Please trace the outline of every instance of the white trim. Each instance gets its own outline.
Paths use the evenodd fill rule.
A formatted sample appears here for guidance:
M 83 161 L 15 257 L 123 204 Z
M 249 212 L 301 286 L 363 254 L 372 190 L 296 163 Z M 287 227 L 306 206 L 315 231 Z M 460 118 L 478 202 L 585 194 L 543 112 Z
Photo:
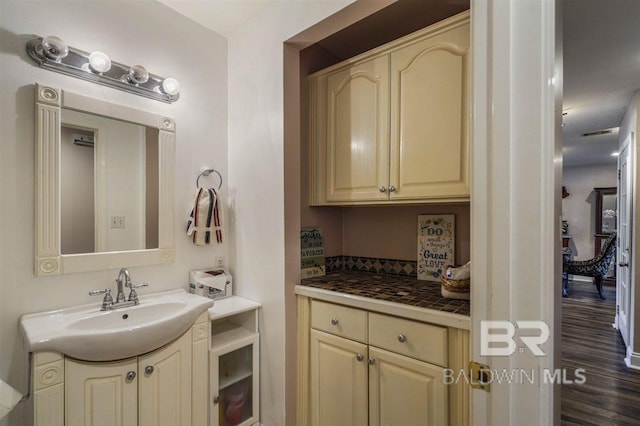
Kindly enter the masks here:
M 175 146 L 175 124 L 172 118 L 102 101 L 36 83 L 36 172 L 35 229 L 34 272 L 37 276 L 118 268 L 123 265 L 136 266 L 166 263 L 172 262 L 174 257 L 173 234 L 173 217 Z M 62 107 L 80 111 L 84 111 L 130 122 L 134 122 L 159 129 L 159 248 L 152 250 L 139 250 L 71 255 L 62 255 L 60 245 L 60 135 L 61 111 Z
M 640 370 L 640 353 L 634 352 L 633 352 L 631 348 L 627 347 L 627 355 L 624 359 L 625 365 L 629 368 L 636 370 Z
M 588 277 L 581 276 L 575 275 L 569 275 L 568 278 L 571 281 L 586 283 L 589 283 L 593 284 L 593 279 Z
M 471 257 L 473 261 L 474 282 L 472 286 L 472 359 L 499 370 L 521 369 L 538 371 L 559 367 L 561 269 L 560 196 L 561 178 L 560 121 L 561 71 L 556 69 L 556 2 L 552 0 L 524 2 L 520 0 L 476 0 L 471 3 L 473 73 L 472 126 Z M 473 389 L 472 394 L 472 419 L 475 426 L 510 424 L 548 425 L 559 422 L 559 393 L 554 385 L 536 382 L 510 386 L 493 383 L 490 393 Z M 544 320 L 551 330 L 551 338 L 542 347 L 547 357 L 536 357 L 527 351 L 507 357 L 480 357 L 480 324 L 481 320 Z

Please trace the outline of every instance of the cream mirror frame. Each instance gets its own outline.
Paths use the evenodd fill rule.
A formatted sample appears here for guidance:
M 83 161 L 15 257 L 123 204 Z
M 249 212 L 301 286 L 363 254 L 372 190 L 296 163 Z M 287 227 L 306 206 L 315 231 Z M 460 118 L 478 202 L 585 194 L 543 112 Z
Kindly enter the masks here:
M 172 118 L 103 101 L 56 88 L 36 83 L 35 120 L 36 163 L 35 170 L 35 276 L 41 276 L 112 269 L 124 267 L 170 263 L 174 260 L 173 219 L 175 145 L 175 123 Z M 158 249 L 151 249 L 77 254 L 61 254 L 60 174 L 61 114 L 63 108 L 94 114 L 158 129 L 159 170 L 158 231 Z

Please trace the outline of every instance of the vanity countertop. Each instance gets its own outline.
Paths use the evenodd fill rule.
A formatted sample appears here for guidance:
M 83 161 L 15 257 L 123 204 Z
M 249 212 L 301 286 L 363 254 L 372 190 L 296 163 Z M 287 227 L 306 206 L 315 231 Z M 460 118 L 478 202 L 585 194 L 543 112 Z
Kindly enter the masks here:
M 465 329 L 470 329 L 470 301 L 451 299 L 442 297 L 439 283 L 419 280 L 409 277 L 390 275 L 348 270 L 341 270 L 330 273 L 325 276 L 305 279 L 296 288 L 296 294 L 350 306 L 363 309 L 371 310 L 412 319 Z

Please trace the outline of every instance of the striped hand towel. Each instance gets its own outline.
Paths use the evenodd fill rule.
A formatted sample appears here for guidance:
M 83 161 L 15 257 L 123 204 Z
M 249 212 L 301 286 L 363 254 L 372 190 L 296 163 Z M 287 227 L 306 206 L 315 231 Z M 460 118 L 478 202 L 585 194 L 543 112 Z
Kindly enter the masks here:
M 192 237 L 193 243 L 198 246 L 213 244 L 212 233 L 215 233 L 215 240 L 218 244 L 222 244 L 222 216 L 220 206 L 220 197 L 216 190 L 212 188 L 207 189 L 199 188 L 195 200 L 187 225 L 187 235 Z

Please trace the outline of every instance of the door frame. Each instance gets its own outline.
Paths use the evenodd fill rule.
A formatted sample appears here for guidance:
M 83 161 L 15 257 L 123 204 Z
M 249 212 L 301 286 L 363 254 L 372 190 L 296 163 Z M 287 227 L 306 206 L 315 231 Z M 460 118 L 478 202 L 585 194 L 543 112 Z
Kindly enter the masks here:
M 617 164 L 618 176 L 618 223 L 615 228 L 620 232 L 620 213 L 624 207 L 626 212 L 627 228 L 626 226 L 628 236 L 627 240 L 629 247 L 629 252 L 627 256 L 627 262 L 632 259 L 633 254 L 632 249 L 632 231 L 630 225 L 632 208 L 630 195 L 633 194 L 633 185 L 630 170 L 633 170 L 634 132 L 630 132 L 623 142 L 619 149 L 618 166 Z M 632 324 L 630 320 L 631 300 L 631 271 L 629 267 L 623 270 L 618 261 L 616 275 L 616 312 L 614 325 L 620 333 L 625 343 L 628 353 L 628 348 L 632 347 L 631 336 L 631 332 Z M 621 279 L 625 271 L 627 286 L 627 295 L 626 324 L 621 324 L 620 320 L 621 290 Z M 620 194 L 620 187 L 624 178 L 626 181 L 626 191 L 627 193 L 626 206 L 622 206 Z M 622 154 L 626 150 L 627 160 L 626 176 L 621 176 L 621 164 L 624 157 Z M 620 253 L 622 239 L 619 233 L 618 240 L 618 252 Z M 620 260 L 620 254 L 618 254 L 617 259 Z
M 553 370 L 560 367 L 561 305 L 561 185 L 562 41 L 560 1 L 474 0 L 471 4 L 473 65 L 472 138 L 471 258 L 473 262 L 472 309 L 472 359 L 488 366 L 493 371 L 534 371 Z M 510 385 L 492 383 L 490 393 L 475 388 L 472 393 L 472 421 L 474 425 L 516 424 L 527 418 L 527 424 L 551 425 L 560 423 L 560 385 L 537 381 Z M 550 338 L 541 347 L 546 356 L 535 356 L 529 351 L 517 351 L 510 356 L 481 356 L 481 328 L 483 320 L 515 321 L 522 320 L 543 320 L 550 330 Z

